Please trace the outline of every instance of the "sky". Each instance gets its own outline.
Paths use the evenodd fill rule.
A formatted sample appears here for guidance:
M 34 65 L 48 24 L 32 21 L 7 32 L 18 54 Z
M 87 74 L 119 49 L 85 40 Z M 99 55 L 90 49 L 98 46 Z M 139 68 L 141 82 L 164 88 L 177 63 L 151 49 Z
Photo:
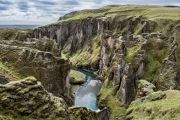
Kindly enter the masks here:
M 102 7 L 107 5 L 118 4 L 137 4 L 158 5 L 171 5 L 180 6 L 180 0 L 0 0 L 0 25 L 8 25 L 6 24 L 15 25 L 23 24 L 30 25 L 42 25 L 51 23 L 57 21 L 59 17 L 64 15 L 67 13 L 74 11 L 86 9 L 93 9 Z

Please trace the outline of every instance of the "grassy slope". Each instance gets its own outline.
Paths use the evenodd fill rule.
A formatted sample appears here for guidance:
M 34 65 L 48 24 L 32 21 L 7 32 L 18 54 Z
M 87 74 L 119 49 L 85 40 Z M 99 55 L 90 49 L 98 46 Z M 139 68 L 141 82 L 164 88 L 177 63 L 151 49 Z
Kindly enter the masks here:
M 65 19 L 58 20 L 55 24 L 67 21 L 81 19 L 88 17 L 93 17 L 104 16 L 109 14 L 113 15 L 130 16 L 143 16 L 148 18 L 152 20 L 157 19 L 167 19 L 178 20 L 180 17 L 180 7 L 172 7 L 156 6 L 138 5 L 117 5 L 115 6 L 106 6 L 99 9 L 83 10 L 74 14 L 68 15 L 65 16 Z
M 151 119 L 158 120 L 176 120 L 180 119 L 180 108 L 179 110 L 180 104 L 180 100 L 179 102 L 180 96 L 180 92 L 176 90 L 170 90 L 166 91 L 166 98 L 161 100 L 159 100 L 148 102 L 142 102 L 144 103 L 138 102 L 132 103 L 130 107 L 129 106 L 128 111 L 133 110 L 133 112 L 127 117 L 133 116 L 133 119 L 142 120 L 153 120 Z

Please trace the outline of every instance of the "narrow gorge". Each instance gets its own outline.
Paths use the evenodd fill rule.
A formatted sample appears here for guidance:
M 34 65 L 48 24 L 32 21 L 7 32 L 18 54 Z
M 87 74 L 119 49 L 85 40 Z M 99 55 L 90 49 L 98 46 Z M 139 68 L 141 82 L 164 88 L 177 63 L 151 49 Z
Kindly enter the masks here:
M 12 29 L 0 28 L 0 92 L 0 119 L 45 119 L 80 120 L 122 120 L 145 119 L 149 120 L 154 119 L 161 119 L 165 120 L 172 119 L 179 119 L 179 115 L 180 74 L 180 7 L 170 6 L 154 6 L 132 5 L 110 5 L 99 9 L 85 10 L 69 13 L 59 18 L 58 22 L 32 29 Z

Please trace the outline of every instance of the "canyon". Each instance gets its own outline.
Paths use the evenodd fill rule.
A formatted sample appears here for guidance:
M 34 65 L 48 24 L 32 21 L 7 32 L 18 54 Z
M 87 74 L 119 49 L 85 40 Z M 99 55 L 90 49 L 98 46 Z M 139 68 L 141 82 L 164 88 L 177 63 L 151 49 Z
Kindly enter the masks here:
M 90 120 L 103 120 L 116 119 L 120 120 L 141 119 L 179 119 L 179 105 L 178 96 L 180 88 L 180 15 L 180 7 L 163 6 L 127 5 L 110 5 L 99 9 L 89 10 L 85 10 L 69 13 L 62 17 L 56 22 L 48 25 L 32 29 L 12 29 L 0 28 L 0 77 L 0 94 L 1 98 L 0 105 L 0 118 L 5 119 L 41 119 Z M 85 107 L 78 106 L 74 106 L 74 98 L 72 94 L 72 90 L 75 86 L 84 83 L 85 75 L 77 76 L 82 73 L 73 73 L 71 68 L 74 66 L 84 70 L 93 72 L 94 76 L 103 83 L 100 90 L 97 94 L 97 105 L 100 111 L 96 112 Z M 171 102 L 175 99 L 175 103 Z

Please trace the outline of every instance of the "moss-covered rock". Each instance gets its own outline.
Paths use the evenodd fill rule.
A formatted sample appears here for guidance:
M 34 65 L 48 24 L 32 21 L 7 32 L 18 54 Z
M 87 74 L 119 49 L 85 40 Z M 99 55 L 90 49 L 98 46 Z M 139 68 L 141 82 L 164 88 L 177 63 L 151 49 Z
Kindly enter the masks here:
M 139 82 L 136 95 L 136 99 L 139 98 L 146 96 L 153 92 L 154 92 L 155 86 L 151 83 L 145 80 L 140 80 L 139 79 L 138 84 Z
M 71 69 L 70 73 L 70 77 L 69 82 L 71 84 L 83 84 L 86 80 L 86 75 L 82 73 Z
M 44 88 L 39 81 L 38 81 L 33 77 L 29 77 L 22 80 L 18 81 L 11 82 L 5 85 L 0 85 L 0 98 L 1 96 L 0 105 L 0 110 L 1 108 L 0 114 L 1 114 L 8 117 L 9 116 L 15 119 L 23 119 L 23 115 L 30 119 L 57 119 L 67 120 L 69 119 L 68 112 L 68 108 L 64 100 L 61 98 L 56 97 L 50 93 L 47 92 Z
M 2 59 L 6 59 L 6 61 L 2 63 L 2 68 L 6 68 L 6 69 L 11 71 L 12 74 L 18 78 L 23 78 L 29 76 L 33 76 L 42 82 L 42 85 L 50 92 L 57 96 L 66 96 L 67 100 L 68 102 L 69 90 L 68 85 L 70 66 L 71 66 L 69 60 L 57 57 L 55 57 L 52 53 L 48 52 L 39 51 L 39 50 L 26 47 L 21 47 L 9 45 L 4 45 L 0 44 L 0 58 Z M 68 104 L 72 105 L 71 104 L 70 99 Z M 6 74 L 3 75 L 6 77 Z M 13 77 L 8 77 L 11 78 Z
M 31 29 L 25 29 L 11 28 L 12 29 L 8 28 L 10 29 L 4 28 L 0 28 L 0 40 L 14 40 L 27 41 L 31 41 L 31 39 L 33 36 L 33 30 Z
M 70 118 L 73 120 L 84 120 L 82 119 L 87 120 L 98 120 L 98 118 L 95 111 L 90 111 L 92 110 L 85 108 L 87 107 L 78 107 L 74 106 L 76 107 L 72 107 L 68 108 L 70 109 L 70 114 L 71 114 Z

